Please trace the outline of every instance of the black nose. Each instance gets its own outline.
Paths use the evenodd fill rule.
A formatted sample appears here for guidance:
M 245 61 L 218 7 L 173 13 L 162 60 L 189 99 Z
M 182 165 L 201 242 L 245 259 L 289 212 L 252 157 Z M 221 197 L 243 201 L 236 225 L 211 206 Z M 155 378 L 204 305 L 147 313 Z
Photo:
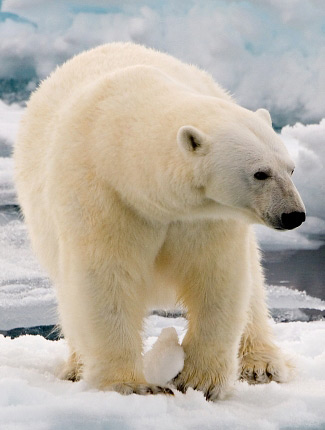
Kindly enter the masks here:
M 282 227 L 285 229 L 290 230 L 295 228 L 299 226 L 305 221 L 306 217 L 305 213 L 303 212 L 293 212 L 289 213 L 283 213 L 281 217 Z

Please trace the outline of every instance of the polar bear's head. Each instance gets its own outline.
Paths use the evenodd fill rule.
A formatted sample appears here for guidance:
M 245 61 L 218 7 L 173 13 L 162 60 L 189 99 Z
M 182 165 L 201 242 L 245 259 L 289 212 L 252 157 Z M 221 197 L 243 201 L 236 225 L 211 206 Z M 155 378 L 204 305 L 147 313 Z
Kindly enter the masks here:
M 210 128 L 206 126 L 204 131 L 200 128 L 192 126 L 182 126 L 178 132 L 178 145 L 185 155 L 190 158 L 196 180 L 204 190 L 205 196 L 230 211 L 245 214 L 253 222 L 262 223 L 278 230 L 285 230 L 297 228 L 305 219 L 305 209 L 299 194 L 294 185 L 291 178 L 294 170 L 294 164 L 280 138 L 273 130 L 269 112 L 263 109 L 253 112 L 233 104 L 225 103 L 225 107 L 216 121 L 215 125 Z

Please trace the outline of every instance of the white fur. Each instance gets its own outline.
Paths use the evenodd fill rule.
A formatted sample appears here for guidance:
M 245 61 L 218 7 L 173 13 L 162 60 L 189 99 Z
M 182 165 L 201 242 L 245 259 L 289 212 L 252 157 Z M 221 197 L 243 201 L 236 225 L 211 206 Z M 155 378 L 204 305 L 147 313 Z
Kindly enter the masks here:
M 293 164 L 281 141 L 271 128 L 269 117 L 264 111 L 252 112 L 237 105 L 206 73 L 166 55 L 137 45 L 116 43 L 102 46 L 77 56 L 55 71 L 32 96 L 22 123 L 15 153 L 17 191 L 34 249 L 56 285 L 61 325 L 71 349 L 71 357 L 63 373 L 72 380 L 82 376 L 95 387 L 129 393 L 163 392 L 158 388 L 148 384 L 143 374 L 140 335 L 143 317 L 150 306 L 161 306 L 172 292 L 188 310 L 189 328 L 182 345 L 186 355 L 184 368 L 174 382 L 184 392 L 188 386 L 202 390 L 209 399 L 223 398 L 242 369 L 242 377 L 257 380 L 285 380 L 287 365 L 272 340 L 263 293 L 263 278 L 251 224 L 256 221 L 275 227 L 283 211 L 303 211 L 303 205 L 290 177 Z M 267 181 L 256 181 L 254 172 L 267 168 L 273 177 Z

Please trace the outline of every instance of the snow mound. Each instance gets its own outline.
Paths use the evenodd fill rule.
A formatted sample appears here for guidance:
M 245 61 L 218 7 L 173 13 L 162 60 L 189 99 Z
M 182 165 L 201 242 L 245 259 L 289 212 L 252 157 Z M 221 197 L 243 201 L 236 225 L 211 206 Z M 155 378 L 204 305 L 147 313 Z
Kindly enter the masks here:
M 161 385 L 165 385 L 170 381 L 183 369 L 184 363 L 184 353 L 183 349 L 179 343 L 178 336 L 175 328 L 172 327 L 168 328 L 164 328 L 156 342 L 154 344 L 151 350 L 146 353 L 143 358 L 144 372 L 147 381 L 153 384 Z

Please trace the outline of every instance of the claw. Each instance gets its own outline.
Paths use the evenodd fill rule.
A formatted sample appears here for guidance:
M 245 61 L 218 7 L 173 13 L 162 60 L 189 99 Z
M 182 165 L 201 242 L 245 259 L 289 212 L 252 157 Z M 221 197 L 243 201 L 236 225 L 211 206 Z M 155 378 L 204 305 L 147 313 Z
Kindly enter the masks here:
M 167 387 L 163 389 L 163 393 L 169 395 L 174 396 L 174 392 L 170 389 Z
M 177 390 L 183 393 L 184 394 L 186 393 L 187 389 L 187 388 L 184 383 L 181 383 L 176 385 Z
M 141 383 L 138 384 L 133 382 L 127 383 L 126 381 L 121 383 L 117 383 L 107 387 L 108 390 L 113 391 L 119 392 L 120 394 L 127 395 L 133 394 L 144 395 L 155 395 L 159 394 L 172 395 L 174 394 L 170 388 L 166 387 L 158 386 L 151 384 L 146 385 Z
M 222 399 L 221 394 L 221 389 L 215 386 L 211 386 L 208 390 L 206 394 L 205 395 L 206 400 L 209 401 L 214 401 Z

